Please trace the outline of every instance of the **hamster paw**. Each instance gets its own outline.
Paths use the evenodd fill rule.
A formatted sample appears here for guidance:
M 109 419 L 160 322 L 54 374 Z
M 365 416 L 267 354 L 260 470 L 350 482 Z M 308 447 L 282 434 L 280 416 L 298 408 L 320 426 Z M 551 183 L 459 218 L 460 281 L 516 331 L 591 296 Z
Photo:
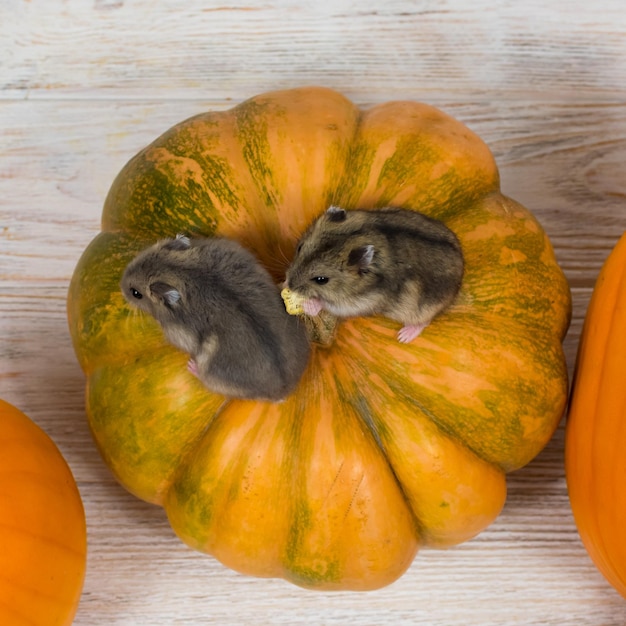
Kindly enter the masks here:
M 197 364 L 193 358 L 190 358 L 187 363 L 187 370 L 192 374 L 197 377 L 198 377 L 198 371 Z
M 398 340 L 402 343 L 409 343 L 419 335 L 428 324 L 418 324 L 416 325 L 406 325 L 399 331 L 397 336 Z
M 322 303 L 319 299 L 315 298 L 311 298 L 304 301 L 303 303 L 303 307 L 305 314 L 311 316 L 315 316 L 319 314 L 323 308 Z

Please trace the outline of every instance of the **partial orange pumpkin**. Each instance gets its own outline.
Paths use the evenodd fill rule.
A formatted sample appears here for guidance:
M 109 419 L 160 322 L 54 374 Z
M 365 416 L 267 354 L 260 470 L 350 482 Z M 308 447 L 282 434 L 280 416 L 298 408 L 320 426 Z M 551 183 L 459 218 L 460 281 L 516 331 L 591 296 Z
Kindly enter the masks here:
M 567 423 L 565 457 L 567 483 L 572 510 L 583 544 L 597 567 L 618 592 L 626 598 L 626 234 L 624 234 L 607 259 L 599 275 L 588 307 L 580 342 Z
M 86 522 L 81 498 L 71 471 L 59 450 L 47 434 L 18 409 L 5 401 L 0 400 L 0 624 L 9 626 L 69 626 L 73 621 L 81 596 L 86 566 Z
M 498 171 L 489 148 L 464 125 L 433 107 L 413 101 L 389 102 L 364 110 L 333 90 L 312 87 L 261 94 L 227 111 L 203 113 L 174 126 L 131 159 L 114 181 L 103 208 L 102 231 L 91 243 L 76 266 L 68 296 L 68 319 L 75 350 L 87 380 L 86 400 L 89 423 L 104 460 L 121 483 L 136 496 L 164 507 L 177 534 L 190 545 L 215 556 L 231 568 L 256 576 L 283 577 L 296 584 L 319 589 L 372 589 L 391 583 L 407 569 L 420 546 L 447 547 L 472 538 L 496 518 L 506 498 L 506 473 L 526 464 L 547 444 L 563 413 L 567 397 L 567 372 L 561 343 L 570 320 L 570 290 L 545 231 L 529 210 L 500 192 Z M 283 404 L 233 400 L 208 392 L 185 368 L 187 357 L 167 343 L 156 321 L 131 309 L 118 287 L 126 264 L 145 246 L 177 234 L 232 237 L 252 250 L 280 283 L 302 231 L 331 204 L 364 209 L 394 205 L 421 211 L 446 223 L 460 238 L 467 269 L 458 301 L 408 346 L 397 342 L 398 323 L 379 317 L 342 321 L 331 345 L 316 346 L 300 386 Z

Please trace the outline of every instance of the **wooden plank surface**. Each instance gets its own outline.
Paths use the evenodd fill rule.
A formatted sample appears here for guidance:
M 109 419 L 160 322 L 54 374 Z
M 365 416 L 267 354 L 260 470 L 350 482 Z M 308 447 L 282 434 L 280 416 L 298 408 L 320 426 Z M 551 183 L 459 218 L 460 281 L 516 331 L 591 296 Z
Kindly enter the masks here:
M 321 84 L 338 89 L 362 106 L 405 97 L 435 104 L 467 124 L 491 146 L 500 167 L 503 191 L 533 210 L 548 232 L 572 287 L 574 310 L 565 348 L 571 372 L 584 313 L 599 268 L 626 225 L 626 14 L 622 0 L 556 2 L 392 0 L 236 2 L 119 0 L 3 0 L 0 13 L 0 397 L 22 408 L 53 437 L 71 465 L 84 499 L 89 531 L 88 573 L 76 623 L 80 626 L 199 624 L 394 624 L 453 625 L 547 624 L 610 626 L 626 625 L 626 602 L 601 578 L 582 547 L 571 516 L 563 472 L 563 427 L 534 462 L 510 476 L 508 501 L 499 519 L 476 539 L 446 551 L 423 550 L 405 576 L 386 589 L 368 593 L 313 593 L 280 581 L 251 579 L 231 572 L 210 557 L 188 550 L 172 533 L 162 510 L 134 499 L 115 483 L 92 444 L 83 409 L 84 380 L 72 351 L 65 316 L 65 299 L 69 280 L 80 254 L 98 230 L 102 201 L 116 173 L 133 154 L 175 122 L 207 109 L 224 109 L 258 92 L 307 84 Z

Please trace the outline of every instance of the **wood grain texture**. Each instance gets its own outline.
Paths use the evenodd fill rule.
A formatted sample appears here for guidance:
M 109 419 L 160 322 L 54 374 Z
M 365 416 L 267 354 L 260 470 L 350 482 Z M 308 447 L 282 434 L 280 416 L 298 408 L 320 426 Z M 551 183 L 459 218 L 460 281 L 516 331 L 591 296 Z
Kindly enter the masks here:
M 392 99 L 410 98 L 435 104 L 467 124 L 490 145 L 500 166 L 503 191 L 534 211 L 548 232 L 573 290 L 573 323 L 564 344 L 571 373 L 585 309 L 599 268 L 626 226 L 626 13 L 622 0 L 555 2 L 391 0 L 237 2 L 120 0 L 4 0 L 0 12 L 0 396 L 26 412 L 54 438 L 72 468 L 85 502 L 89 536 L 88 574 L 76 624 L 80 626 L 200 624 L 511 625 L 621 626 L 626 623 L 626 604 L 593 567 L 578 537 L 569 507 L 563 469 L 563 427 L 532 464 L 510 476 L 508 501 L 499 519 L 476 539 L 447 551 L 423 550 L 405 576 L 388 588 L 367 594 L 306 592 L 281 581 L 250 579 L 227 570 L 211 558 L 191 551 L 175 538 L 161 510 L 134 499 L 115 483 L 92 444 L 83 409 L 84 380 L 73 353 L 65 317 L 65 294 L 77 259 L 98 230 L 102 201 L 116 173 L 133 154 L 177 121 L 208 109 L 223 109 L 259 92 L 305 84 L 322 84 L 340 90 L 362 107 Z

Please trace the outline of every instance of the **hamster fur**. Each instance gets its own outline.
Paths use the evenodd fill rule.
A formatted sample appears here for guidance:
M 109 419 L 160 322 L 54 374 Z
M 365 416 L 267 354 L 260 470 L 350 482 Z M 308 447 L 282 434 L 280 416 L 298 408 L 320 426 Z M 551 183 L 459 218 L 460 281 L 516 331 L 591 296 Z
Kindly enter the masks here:
M 316 315 L 322 308 L 339 317 L 382 315 L 405 324 L 398 334 L 399 341 L 409 343 L 441 312 L 453 302 L 461 286 L 464 269 L 464 260 L 460 244 L 455 234 L 441 222 L 412 210 L 392 207 L 374 210 L 347 210 L 332 205 L 327 211 L 314 221 L 300 239 L 294 259 L 287 271 L 285 286 L 304 299 L 304 309 L 307 314 Z
M 278 290 L 271 277 L 252 254 L 235 241 L 223 238 L 192 239 L 179 235 L 174 239 L 163 240 L 141 252 L 126 268 L 121 283 L 122 291 L 128 303 L 153 316 L 160 324 L 168 341 L 191 356 L 188 367 L 210 390 L 232 397 L 281 401 L 295 388 L 307 364 L 310 348 L 302 321 L 287 314 Z

